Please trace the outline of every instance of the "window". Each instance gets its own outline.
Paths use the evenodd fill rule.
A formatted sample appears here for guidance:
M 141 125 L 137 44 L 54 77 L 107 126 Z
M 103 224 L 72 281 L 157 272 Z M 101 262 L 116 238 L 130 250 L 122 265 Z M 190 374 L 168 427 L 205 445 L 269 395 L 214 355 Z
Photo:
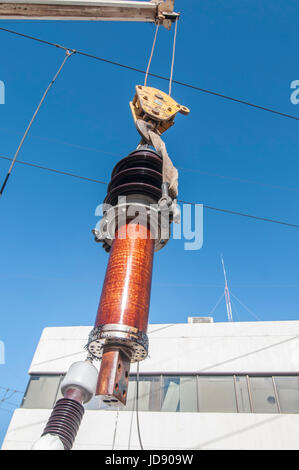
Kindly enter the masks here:
M 199 412 L 224 412 L 237 413 L 237 408 L 235 394 L 235 389 L 233 376 L 199 376 L 198 379 L 199 390 L 198 388 L 199 404 Z
M 165 374 L 155 374 L 153 375 L 139 375 L 139 382 L 138 407 L 139 411 L 154 412 L 176 412 L 265 413 L 299 413 L 299 375 L 279 376 L 260 376 L 216 374 L 212 375 L 202 374 L 177 375 Z M 51 409 L 56 401 L 61 398 L 60 385 L 63 375 L 32 375 L 22 404 L 23 408 L 40 408 Z M 130 375 L 127 403 L 126 407 L 120 407 L 120 411 L 131 411 L 136 410 L 136 394 L 137 390 L 136 375 Z M 85 409 L 94 410 L 105 409 L 109 410 L 118 408 L 108 406 L 102 402 L 101 398 L 96 396 L 90 402 L 85 405 Z
M 196 376 L 164 376 L 162 379 L 162 398 L 161 411 L 170 411 L 193 412 L 197 412 L 197 389 Z
M 237 412 L 242 413 L 249 413 L 253 410 L 251 410 L 249 394 L 248 385 L 249 379 L 245 376 L 234 376 L 236 399 Z
M 250 377 L 250 387 L 252 399 L 252 404 L 253 412 L 258 413 L 278 413 L 278 407 L 277 400 L 274 388 L 273 383 L 272 377 Z
M 139 397 L 138 403 L 138 407 L 139 411 L 160 411 L 161 403 L 161 380 L 160 375 L 156 376 L 139 376 L 138 398 Z M 134 409 L 135 402 L 136 398 L 136 376 L 130 380 L 128 399 L 130 399 L 130 403 L 128 403 L 130 410 Z
M 62 376 L 58 375 L 35 375 L 31 377 L 31 378 L 26 391 L 25 396 L 22 403 L 22 407 L 24 408 L 47 409 L 52 408 L 56 400 L 56 396 L 59 390 L 60 381 Z
M 299 376 L 294 376 L 292 377 L 274 377 L 274 382 L 276 387 L 280 408 L 281 413 L 299 413 Z

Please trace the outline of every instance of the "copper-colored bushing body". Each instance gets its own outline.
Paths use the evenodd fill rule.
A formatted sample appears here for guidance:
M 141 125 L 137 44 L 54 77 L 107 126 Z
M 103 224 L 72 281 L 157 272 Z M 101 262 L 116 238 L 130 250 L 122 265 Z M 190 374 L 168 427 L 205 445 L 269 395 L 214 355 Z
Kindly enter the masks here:
M 104 283 L 97 315 L 95 326 L 110 324 L 126 325 L 136 328 L 140 331 L 146 333 L 148 324 L 148 319 L 154 248 L 154 241 L 151 237 L 150 229 L 143 225 L 129 223 L 118 228 L 112 246 Z M 118 345 L 114 346 L 110 345 L 104 346 L 96 393 L 103 396 L 104 401 L 112 403 L 119 402 L 126 404 L 129 371 L 130 367 L 130 359 L 123 348 Z
M 150 229 L 145 226 L 131 223 L 122 226 L 116 231 L 115 238 L 113 242 L 98 310 L 95 326 L 107 324 L 121 324 L 134 327 L 145 333 L 147 330 L 153 262 L 154 245 L 154 241 L 151 237 Z

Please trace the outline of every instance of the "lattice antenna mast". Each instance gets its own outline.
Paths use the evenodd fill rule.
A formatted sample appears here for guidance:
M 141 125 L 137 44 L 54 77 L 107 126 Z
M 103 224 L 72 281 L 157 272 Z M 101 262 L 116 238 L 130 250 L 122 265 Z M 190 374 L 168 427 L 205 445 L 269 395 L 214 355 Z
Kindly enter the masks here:
M 226 306 L 228 321 L 233 321 L 232 312 L 232 308 L 231 306 L 230 295 L 227 280 L 226 272 L 224 262 L 222 254 L 221 256 L 221 260 L 223 268 L 224 278 L 225 282 L 224 295 L 225 293 Z

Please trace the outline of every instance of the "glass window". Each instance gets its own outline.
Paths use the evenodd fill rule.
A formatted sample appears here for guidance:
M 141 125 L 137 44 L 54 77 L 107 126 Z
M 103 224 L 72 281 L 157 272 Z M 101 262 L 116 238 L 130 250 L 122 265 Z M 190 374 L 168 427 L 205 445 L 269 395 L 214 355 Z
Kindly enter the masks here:
M 258 413 L 278 413 L 278 409 L 277 402 L 273 385 L 272 377 L 250 377 L 250 390 L 252 401 L 253 412 Z
M 61 375 L 37 375 L 31 377 L 22 405 L 23 408 L 47 409 L 51 409 L 54 405 L 59 386 L 61 379 Z
M 167 376 L 163 378 L 163 397 L 162 402 L 161 411 L 175 411 L 173 412 L 179 411 L 180 399 L 180 377 L 167 377 Z
M 299 376 L 254 376 L 248 378 L 244 375 L 234 376 L 216 375 L 212 376 L 204 375 L 171 375 L 139 375 L 139 411 L 190 412 L 255 413 L 299 413 Z M 63 375 L 35 375 L 31 376 L 21 407 L 25 408 L 38 409 L 51 409 L 57 400 L 62 397 L 60 389 L 60 385 Z M 125 407 L 120 406 L 119 411 L 136 411 L 136 375 L 131 375 L 129 381 L 127 403 Z M 102 409 L 115 410 L 119 408 L 106 405 L 99 396 L 95 396 L 90 402 L 84 405 L 85 409 L 96 410 Z
M 292 376 L 284 376 L 279 377 L 274 377 L 278 397 L 281 413 L 299 413 L 299 377 L 295 376 L 291 377 Z
M 178 411 L 185 412 L 198 412 L 197 386 L 197 376 L 186 376 L 180 378 L 180 410 Z
M 251 412 L 249 396 L 247 381 L 247 377 L 245 376 L 235 376 L 236 400 L 237 398 L 237 408 L 239 413 L 249 413 Z
M 126 407 L 121 408 L 124 410 L 131 411 L 136 409 L 136 377 L 131 375 L 129 379 L 128 390 Z M 139 396 L 140 394 L 140 388 L 139 390 Z
M 139 376 L 138 397 L 138 411 L 160 411 L 161 403 L 161 378 L 160 374 L 155 376 Z M 130 411 L 136 408 L 136 376 L 131 376 L 129 382 L 127 405 L 123 410 L 126 411 Z
M 170 411 L 193 412 L 197 412 L 197 387 L 196 376 L 164 376 L 163 379 L 162 398 L 162 402 L 161 411 Z
M 233 376 L 198 376 L 198 382 L 199 388 L 198 392 L 199 400 L 199 412 L 221 412 L 236 413 L 237 411 L 234 381 Z

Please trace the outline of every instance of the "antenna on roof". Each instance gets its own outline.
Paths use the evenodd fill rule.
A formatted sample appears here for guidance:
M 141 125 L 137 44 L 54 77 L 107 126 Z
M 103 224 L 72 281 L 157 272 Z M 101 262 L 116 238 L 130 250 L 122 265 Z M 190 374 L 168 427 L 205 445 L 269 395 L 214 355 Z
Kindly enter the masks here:
M 232 308 L 231 306 L 230 295 L 227 280 L 226 272 L 224 262 L 223 256 L 221 254 L 221 260 L 223 268 L 224 277 L 225 283 L 224 293 L 226 302 L 226 306 L 228 321 L 233 321 L 232 312 Z

